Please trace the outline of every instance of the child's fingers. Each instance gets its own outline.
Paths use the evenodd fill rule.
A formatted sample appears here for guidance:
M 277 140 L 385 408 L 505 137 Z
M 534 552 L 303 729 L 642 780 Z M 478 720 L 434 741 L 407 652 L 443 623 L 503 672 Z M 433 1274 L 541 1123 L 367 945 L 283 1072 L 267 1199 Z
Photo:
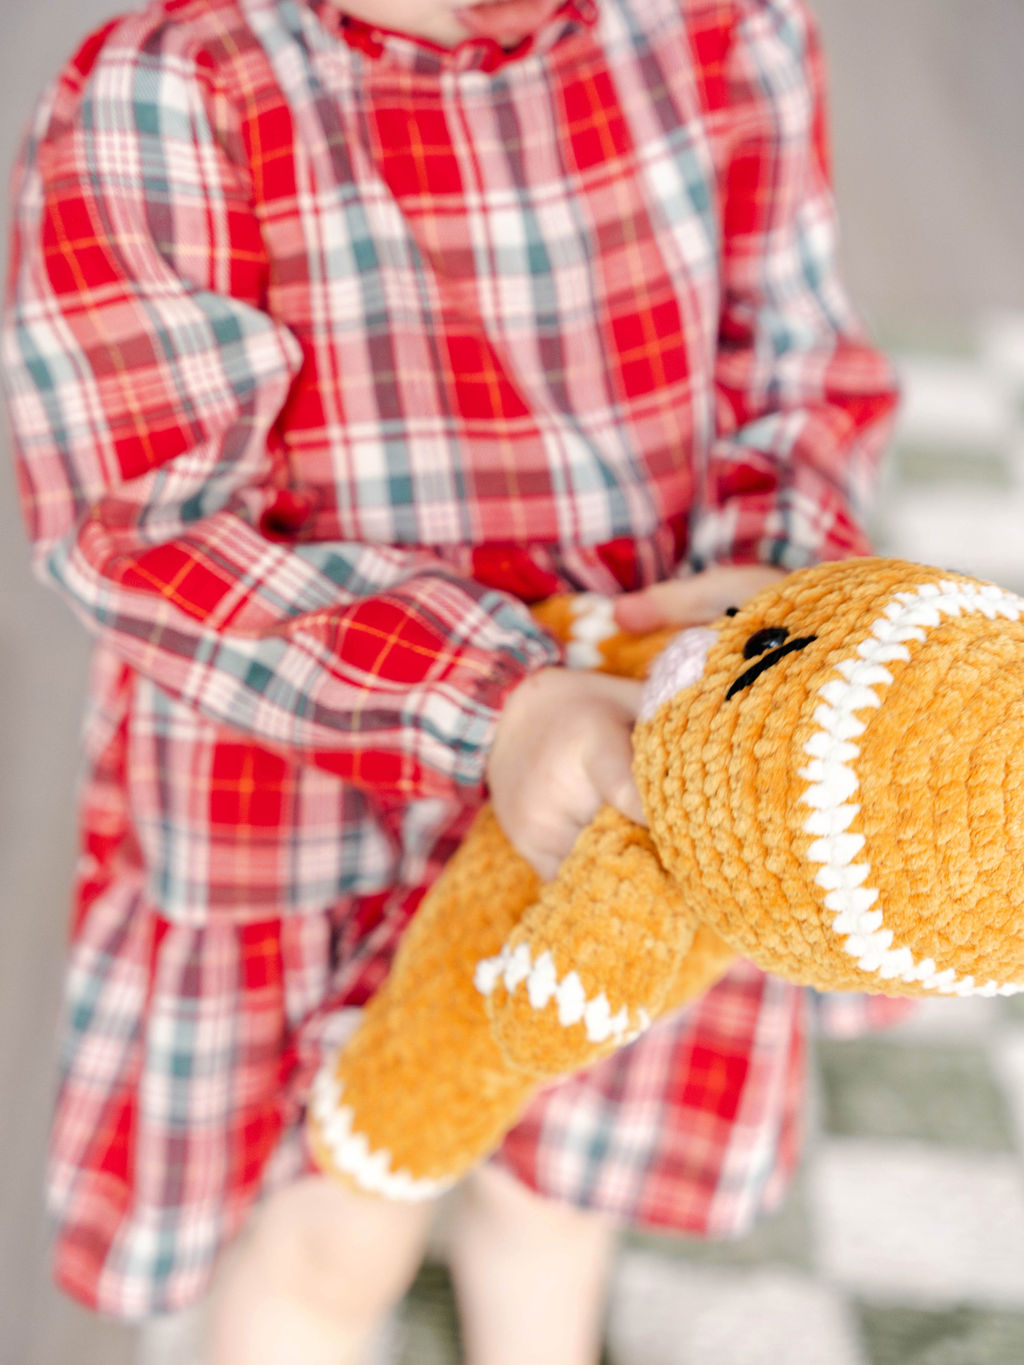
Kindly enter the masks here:
M 629 731 L 623 728 L 611 731 L 587 768 L 600 804 L 609 804 L 631 820 L 646 827 L 648 823 L 632 771 L 633 750 Z
M 784 576 L 786 571 L 776 567 L 761 565 L 719 565 L 687 578 L 667 581 L 615 599 L 615 621 L 621 630 L 642 634 L 671 624 L 681 627 L 704 623 L 720 615 L 730 606 L 740 606 L 764 587 Z
M 551 828 L 543 842 L 531 842 L 525 833 L 518 835 L 516 839 L 510 839 L 517 851 L 532 867 L 542 882 L 547 883 L 554 879 L 583 826 L 566 824 L 558 829 Z
M 511 843 L 545 880 L 553 876 L 578 836 L 604 803 L 611 804 L 635 821 L 644 822 L 644 815 L 632 776 L 632 731 L 643 688 L 636 680 L 547 668 L 521 684 L 506 702 L 491 749 L 487 775 L 494 812 Z
M 627 594 L 614 600 L 614 620 L 620 630 L 639 635 L 651 633 L 661 627 L 665 621 L 665 614 L 656 597 L 654 588 L 650 588 Z

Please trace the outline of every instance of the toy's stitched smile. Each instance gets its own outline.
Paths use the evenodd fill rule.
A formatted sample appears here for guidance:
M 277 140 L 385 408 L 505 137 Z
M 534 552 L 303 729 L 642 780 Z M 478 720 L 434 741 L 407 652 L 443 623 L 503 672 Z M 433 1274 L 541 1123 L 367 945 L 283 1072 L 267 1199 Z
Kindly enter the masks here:
M 726 700 L 730 699 L 736 694 L 753 683 L 762 673 L 777 663 L 788 654 L 801 650 L 818 638 L 811 635 L 789 640 L 777 647 L 761 654 L 752 665 L 737 677 L 726 693 Z M 750 657 L 749 648 L 753 644 L 753 652 L 757 651 L 757 635 L 767 637 L 770 633 L 775 639 L 786 634 L 784 628 L 769 628 L 763 632 L 759 632 L 750 638 L 744 651 L 745 657 Z

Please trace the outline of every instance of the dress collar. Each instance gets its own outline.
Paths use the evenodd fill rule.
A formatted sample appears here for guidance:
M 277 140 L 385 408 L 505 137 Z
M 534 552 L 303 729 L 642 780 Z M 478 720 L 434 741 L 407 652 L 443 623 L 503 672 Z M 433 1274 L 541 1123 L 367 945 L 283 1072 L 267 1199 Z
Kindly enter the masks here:
M 595 25 L 598 18 L 598 0 L 567 0 L 533 33 L 511 48 L 504 48 L 492 38 L 469 36 L 455 47 L 445 48 L 423 38 L 391 31 L 347 15 L 330 0 L 310 0 L 311 6 L 326 29 L 344 40 L 348 46 L 373 60 L 390 57 L 399 65 L 419 72 L 476 70 L 488 73 L 496 71 L 530 54 L 548 51 L 569 34 Z

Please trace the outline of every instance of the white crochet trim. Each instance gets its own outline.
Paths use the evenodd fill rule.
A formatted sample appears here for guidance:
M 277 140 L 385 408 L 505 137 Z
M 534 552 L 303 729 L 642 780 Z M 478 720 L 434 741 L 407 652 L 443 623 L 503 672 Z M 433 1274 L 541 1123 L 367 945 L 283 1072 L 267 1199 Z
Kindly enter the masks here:
M 631 1023 L 629 1008 L 623 1005 L 614 1015 L 604 992 L 589 1001 L 578 973 L 572 970 L 559 982 L 552 954 L 545 949 L 534 962 L 528 944 L 520 943 L 513 951 L 504 946 L 498 955 L 480 962 L 475 970 L 474 983 L 481 995 L 490 996 L 501 980 L 509 995 L 513 995 L 519 985 L 525 983 L 529 1001 L 534 1010 L 540 1011 L 553 999 L 557 1006 L 559 1023 L 564 1027 L 583 1022 L 589 1042 L 603 1043 L 613 1039 L 620 1044 L 631 1041 L 651 1026 L 651 1017 L 640 1008 Z
M 311 1088 L 309 1106 L 317 1125 L 319 1138 L 336 1169 L 350 1177 L 364 1190 L 398 1201 L 417 1202 L 436 1197 L 454 1184 L 454 1179 L 442 1180 L 417 1179 L 405 1171 L 392 1171 L 392 1154 L 384 1148 L 372 1153 L 367 1137 L 353 1130 L 354 1110 L 342 1103 L 344 1087 L 335 1074 L 332 1060 L 320 1068 Z
M 854 713 L 883 704 L 880 689 L 894 681 L 886 662 L 910 660 L 909 642 L 923 642 L 927 629 L 939 625 L 942 618 L 972 611 L 1016 621 L 1024 610 L 1024 599 L 994 586 L 940 581 L 897 593 L 852 656 L 837 664 L 837 674 L 819 690 L 822 701 L 813 714 L 818 726 L 804 748 L 812 761 L 797 774 L 811 783 L 800 800 L 814 809 L 803 829 L 816 837 L 808 851 L 808 859 L 822 865 L 814 880 L 826 890 L 825 905 L 834 913 L 833 930 L 846 938 L 844 949 L 864 972 L 877 973 L 882 979 L 921 983 L 929 990 L 952 995 L 1008 995 L 1024 991 L 1024 983 L 1000 984 L 993 980 L 977 986 L 972 976 L 959 977 L 953 968 L 938 969 L 933 959 L 916 960 L 908 947 L 893 946 L 893 931 L 885 927 L 883 908 L 876 908 L 879 892 L 867 885 L 871 867 L 866 860 L 855 861 L 865 845 L 864 835 L 846 833 L 861 806 L 851 802 L 861 783 L 851 763 L 861 751 L 853 741 L 867 726 Z
M 612 598 L 595 593 L 583 593 L 575 596 L 570 603 L 573 616 L 570 638 L 566 647 L 566 664 L 573 669 L 595 669 L 604 661 L 598 645 L 618 633 L 618 628 L 614 620 L 614 602 Z

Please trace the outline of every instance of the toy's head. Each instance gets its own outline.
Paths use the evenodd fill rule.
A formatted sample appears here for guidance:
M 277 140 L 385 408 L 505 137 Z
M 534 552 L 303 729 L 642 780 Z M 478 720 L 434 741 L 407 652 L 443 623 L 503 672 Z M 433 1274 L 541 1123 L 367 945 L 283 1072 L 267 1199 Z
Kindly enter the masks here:
M 879 558 L 830 564 L 791 575 L 712 629 L 684 633 L 655 664 L 648 689 L 649 704 L 636 732 L 637 774 L 660 857 L 693 898 L 698 915 L 736 949 L 770 971 L 826 989 L 872 990 L 890 994 L 998 994 L 1024 990 L 1024 598 L 958 575 Z

